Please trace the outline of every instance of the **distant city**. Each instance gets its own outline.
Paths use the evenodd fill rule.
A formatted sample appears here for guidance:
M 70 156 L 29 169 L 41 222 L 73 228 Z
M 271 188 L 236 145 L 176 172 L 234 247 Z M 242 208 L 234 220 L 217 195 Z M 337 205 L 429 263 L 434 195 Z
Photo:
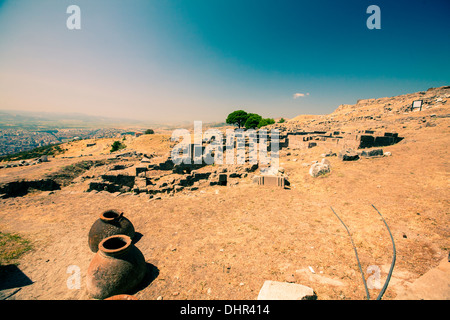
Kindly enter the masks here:
M 31 150 L 38 147 L 65 142 L 73 140 L 97 138 L 111 138 L 116 137 L 125 132 L 123 129 L 105 128 L 97 129 L 75 129 L 77 128 L 65 129 L 39 130 L 38 131 L 22 129 L 8 129 L 0 128 L 0 156 L 14 154 L 19 152 Z
M 80 114 L 72 114 L 39 112 L 4 110 L 0 110 L 0 156 L 3 156 L 31 150 L 38 147 L 67 142 L 73 140 L 99 138 L 114 138 L 126 133 L 131 134 L 137 134 L 134 130 L 128 129 L 141 123 L 137 121 L 118 119 Z M 138 134 L 143 130 L 137 130 Z

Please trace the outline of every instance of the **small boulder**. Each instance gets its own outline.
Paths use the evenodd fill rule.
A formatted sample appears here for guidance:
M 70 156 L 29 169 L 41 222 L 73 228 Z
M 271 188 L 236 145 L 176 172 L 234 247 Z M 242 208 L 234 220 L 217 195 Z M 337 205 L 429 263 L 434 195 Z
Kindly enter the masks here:
M 265 281 L 258 295 L 257 300 L 316 300 L 317 296 L 312 288 L 298 284 L 292 283 L 273 281 Z
M 363 151 L 361 152 L 361 156 L 368 158 L 369 157 L 376 157 L 383 156 L 383 149 L 376 149 L 368 151 Z
M 321 157 L 328 157 L 337 156 L 337 154 L 332 152 L 332 150 L 329 150 L 328 153 L 321 154 Z
M 320 162 L 322 163 L 314 163 L 310 168 L 309 173 L 312 177 L 316 177 L 329 173 L 331 170 L 331 168 L 329 164 L 324 163 Z
M 338 159 L 344 161 L 354 161 L 359 159 L 359 155 L 356 152 L 349 150 L 345 151 L 341 151 L 338 156 Z

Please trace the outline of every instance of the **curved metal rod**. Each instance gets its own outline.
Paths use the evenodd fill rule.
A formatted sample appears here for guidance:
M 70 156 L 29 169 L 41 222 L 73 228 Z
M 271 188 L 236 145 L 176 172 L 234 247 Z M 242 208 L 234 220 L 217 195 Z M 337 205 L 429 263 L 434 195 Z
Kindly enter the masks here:
M 376 300 L 381 300 L 381 298 L 386 290 L 390 280 L 394 267 L 396 259 L 396 249 L 394 240 L 391 232 L 386 222 L 381 214 L 376 207 L 372 204 L 372 207 L 377 211 L 384 223 L 390 235 L 393 247 L 393 257 L 391 265 L 387 278 L 383 287 L 378 296 Z
M 364 285 L 367 297 L 367 300 L 370 300 L 370 297 L 366 282 L 358 256 L 356 248 L 351 235 L 346 225 L 345 224 L 336 213 L 331 206 L 330 207 L 333 212 L 343 225 L 345 228 L 350 238 L 355 254 L 360 272 L 362 276 L 362 278 Z

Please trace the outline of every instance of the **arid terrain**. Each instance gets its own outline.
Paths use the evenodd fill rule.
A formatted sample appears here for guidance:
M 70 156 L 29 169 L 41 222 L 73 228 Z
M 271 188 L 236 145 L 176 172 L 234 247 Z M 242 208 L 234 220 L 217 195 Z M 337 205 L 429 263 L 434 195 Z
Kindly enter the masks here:
M 109 152 L 113 139 L 80 140 L 60 145 L 67 151 L 37 165 L 0 168 L 0 185 L 13 181 L 58 177 L 62 183 L 61 190 L 47 191 L 30 190 L 26 195 L 0 199 L 0 232 L 18 234 L 29 241 L 32 247 L 16 261 L 18 271 L 8 273 L 0 268 L 0 289 L 6 299 L 90 299 L 86 287 L 86 272 L 93 255 L 88 246 L 88 231 L 102 212 L 109 209 L 121 210 L 132 221 L 138 234 L 135 244 L 145 256 L 150 272 L 144 283 L 134 293 L 138 299 L 256 299 L 265 280 L 298 283 L 313 288 L 319 300 L 366 299 L 365 291 L 350 239 L 344 227 L 333 213 L 331 206 L 351 231 L 366 280 L 373 275 L 366 270 L 371 266 L 380 269 L 381 285 L 386 280 L 393 254 L 391 239 L 385 225 L 371 204 L 380 211 L 392 232 L 396 247 L 396 261 L 393 273 L 383 299 L 450 299 L 449 279 L 450 221 L 449 191 L 450 87 L 443 87 L 396 97 L 361 100 L 355 105 L 343 105 L 329 115 L 301 116 L 270 127 L 305 128 L 316 130 L 378 130 L 398 133 L 404 140 L 382 148 L 389 156 L 342 161 L 335 156 L 329 157 L 331 172 L 314 178 L 308 173 L 312 161 L 321 161 L 323 153 L 330 151 L 319 146 L 305 149 L 283 148 L 280 152 L 280 166 L 284 168 L 290 185 L 286 189 L 256 185 L 252 179 L 257 170 L 225 186 L 199 183 L 198 187 L 151 197 L 146 193 L 94 191 L 87 192 L 91 178 L 100 175 L 111 165 L 123 163 L 133 166 L 139 164 L 143 154 L 152 154 L 152 162 L 163 161 L 173 146 L 169 134 L 143 135 L 139 137 L 128 137 L 123 141 L 127 147 L 119 152 L 135 152 L 137 156 L 118 160 Z M 416 284 L 428 271 L 441 270 L 442 278 L 432 280 L 444 287 L 422 289 Z M 69 177 L 59 174 L 70 165 L 76 165 L 82 161 L 100 161 L 79 173 Z M 69 289 L 67 280 L 73 275 L 67 269 L 74 265 L 80 267 L 81 287 Z M 423 100 L 423 109 L 417 112 L 407 111 L 414 100 Z M 369 290 L 372 299 L 376 298 L 380 290 L 375 288 Z

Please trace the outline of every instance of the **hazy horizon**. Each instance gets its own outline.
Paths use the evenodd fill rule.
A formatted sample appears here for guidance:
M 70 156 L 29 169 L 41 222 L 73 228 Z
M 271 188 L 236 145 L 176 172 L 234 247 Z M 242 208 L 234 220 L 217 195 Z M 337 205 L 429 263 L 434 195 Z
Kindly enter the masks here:
M 230 112 L 239 109 L 274 118 L 291 118 L 301 114 L 329 114 L 341 104 L 354 104 L 359 99 L 390 97 L 450 84 L 450 45 L 447 40 L 450 29 L 450 21 L 446 16 L 450 8 L 449 1 L 375 1 L 348 0 L 337 3 L 297 1 L 274 2 L 264 1 L 134 1 L 41 0 L 0 0 L 0 110 L 71 113 L 163 123 L 203 121 L 208 122 L 223 122 Z M 381 10 L 381 30 L 369 30 L 366 26 L 367 6 L 377 4 Z M 81 30 L 70 30 L 66 27 L 67 7 L 74 4 L 81 8 Z

